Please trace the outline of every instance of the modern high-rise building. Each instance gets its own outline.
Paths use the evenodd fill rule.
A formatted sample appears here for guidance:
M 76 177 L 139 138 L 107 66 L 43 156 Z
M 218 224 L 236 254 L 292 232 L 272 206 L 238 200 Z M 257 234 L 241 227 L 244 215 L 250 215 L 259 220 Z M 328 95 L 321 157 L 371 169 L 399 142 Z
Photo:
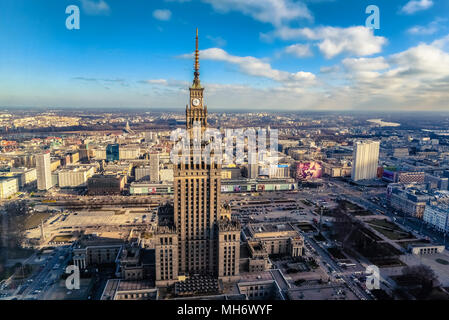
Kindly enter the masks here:
M 113 161 L 118 161 L 119 159 L 119 145 L 117 144 L 108 144 L 106 148 L 106 159 L 108 162 Z
M 221 204 L 221 165 L 214 162 L 207 163 L 192 150 L 193 146 L 191 141 L 190 154 L 186 160 L 174 165 L 174 209 L 172 220 L 159 217 L 160 224 L 155 238 L 156 242 L 156 285 L 163 286 L 177 282 L 179 276 L 201 275 L 225 281 L 232 281 L 239 278 L 240 232 L 240 225 L 238 221 L 231 219 Z M 202 133 L 207 127 L 207 108 L 204 104 L 203 96 L 204 88 L 200 85 L 199 71 L 198 30 L 197 32 L 193 83 L 190 89 L 190 102 L 186 109 L 186 130 L 193 138 L 193 130 L 195 122 L 199 123 Z
M 257 153 L 250 153 L 252 154 L 248 155 L 248 178 L 252 179 L 256 179 L 258 177 L 259 171 L 258 161 L 257 157 Z
M 150 181 L 150 167 L 148 166 L 143 166 L 135 168 L 135 179 L 136 181 L 140 181 L 144 180 Z
M 48 190 L 52 187 L 51 166 L 50 154 L 48 151 L 47 153 L 39 154 L 36 157 L 37 184 L 38 190 Z
M 85 142 L 80 146 L 79 151 L 79 160 L 83 163 L 88 163 L 90 158 L 89 153 L 89 147 L 88 142 Z
M 155 152 L 153 152 L 149 154 L 150 170 L 149 177 L 151 182 L 157 182 L 160 180 L 159 177 L 159 154 Z
M 364 180 L 369 179 L 373 179 L 377 177 L 377 172 L 379 156 L 380 141 L 364 140 L 359 140 L 354 142 L 353 156 L 352 169 L 352 173 L 351 177 L 353 181 Z

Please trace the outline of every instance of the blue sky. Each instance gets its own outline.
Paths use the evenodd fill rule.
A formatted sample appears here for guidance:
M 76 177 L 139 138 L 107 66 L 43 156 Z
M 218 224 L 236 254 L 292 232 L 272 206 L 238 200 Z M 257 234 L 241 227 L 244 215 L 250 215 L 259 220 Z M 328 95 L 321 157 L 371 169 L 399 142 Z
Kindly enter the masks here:
M 210 109 L 249 110 L 353 109 L 358 110 L 449 110 L 449 1 L 444 0 L 159 0 L 2 0 L 0 4 L 0 106 L 15 107 L 25 106 L 77 108 L 96 107 L 183 108 L 188 100 L 187 89 L 192 77 L 195 28 L 199 27 L 201 79 L 206 89 L 206 101 Z M 68 15 L 64 11 L 69 4 L 80 7 L 80 30 L 68 30 L 64 24 Z M 380 10 L 380 30 L 372 30 L 365 27 L 367 5 L 377 5 Z

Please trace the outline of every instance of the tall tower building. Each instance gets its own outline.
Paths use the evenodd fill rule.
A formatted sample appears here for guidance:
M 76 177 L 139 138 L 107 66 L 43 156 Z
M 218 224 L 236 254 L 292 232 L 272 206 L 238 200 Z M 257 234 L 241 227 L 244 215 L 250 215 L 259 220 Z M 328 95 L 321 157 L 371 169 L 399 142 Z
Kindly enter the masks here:
M 106 148 L 106 159 L 108 162 L 119 161 L 119 148 L 120 150 L 119 144 L 108 144 Z
M 156 235 L 156 285 L 166 285 L 177 281 L 177 276 L 206 275 L 226 281 L 231 281 L 237 278 L 239 274 L 240 225 L 238 221 L 232 220 L 226 215 L 222 215 L 221 197 L 221 165 L 214 162 L 206 163 L 193 149 L 194 125 L 198 125 L 203 133 L 207 126 L 207 108 L 204 103 L 204 89 L 201 85 L 199 75 L 198 29 L 197 31 L 194 70 L 194 78 L 190 91 L 189 105 L 186 106 L 186 129 L 191 138 L 190 149 L 190 155 L 180 163 L 174 165 L 174 203 L 173 226 L 160 226 L 160 235 Z M 205 144 L 200 144 L 202 150 Z M 171 264 L 174 269 L 169 269 Z
M 39 154 L 36 157 L 36 166 L 37 180 L 37 184 L 38 190 L 47 190 L 51 188 L 52 186 L 51 165 L 50 154 L 48 151 L 47 153 Z
M 259 168 L 257 158 L 257 154 L 250 154 L 252 155 L 248 155 L 248 168 L 247 166 L 248 174 L 248 178 L 253 179 L 254 179 L 258 178 Z
M 82 145 L 80 146 L 79 151 L 79 158 L 80 162 L 85 163 L 89 163 L 89 158 L 90 160 L 89 153 L 89 149 L 88 142 L 84 141 Z
M 159 157 L 159 153 L 155 152 L 151 152 L 149 155 L 150 171 L 150 175 L 149 173 L 150 179 L 150 181 L 155 182 L 159 182 L 159 165 L 160 161 Z
M 372 179 L 376 178 L 378 165 L 379 155 L 380 141 L 364 140 L 357 140 L 359 141 L 354 141 L 352 171 L 351 177 L 353 181 L 363 180 L 368 179 Z

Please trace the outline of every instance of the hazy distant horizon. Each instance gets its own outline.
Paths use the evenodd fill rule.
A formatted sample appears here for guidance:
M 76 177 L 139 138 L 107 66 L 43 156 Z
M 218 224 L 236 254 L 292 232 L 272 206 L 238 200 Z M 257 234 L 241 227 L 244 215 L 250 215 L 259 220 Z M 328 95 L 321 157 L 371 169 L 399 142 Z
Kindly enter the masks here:
M 15 111 L 70 111 L 74 113 L 78 112 L 89 111 L 106 112 L 150 112 L 161 113 L 166 112 L 181 113 L 185 113 L 185 108 L 173 107 L 148 108 L 144 107 L 84 107 L 51 107 L 29 106 L 0 106 L 0 112 Z M 313 110 L 303 109 L 292 110 L 286 109 L 279 109 L 275 110 L 271 109 L 258 109 L 249 107 L 243 109 L 234 109 L 214 107 L 208 107 L 208 112 L 213 114 L 214 113 L 264 113 L 273 114 L 280 113 L 284 114 L 289 113 L 345 113 L 375 115 L 403 114 L 404 110 L 368 110 L 346 109 L 311 109 Z M 407 115 L 428 113 L 427 114 L 449 114 L 449 110 L 430 110 L 425 109 L 421 110 L 407 110 Z

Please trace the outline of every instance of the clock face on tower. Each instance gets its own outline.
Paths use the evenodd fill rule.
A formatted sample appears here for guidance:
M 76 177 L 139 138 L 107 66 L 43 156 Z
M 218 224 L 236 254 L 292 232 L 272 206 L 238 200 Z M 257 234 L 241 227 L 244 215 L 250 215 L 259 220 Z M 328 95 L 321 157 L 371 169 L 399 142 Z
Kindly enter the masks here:
M 200 105 L 200 100 L 196 98 L 192 100 L 193 107 L 194 106 L 196 107 Z

